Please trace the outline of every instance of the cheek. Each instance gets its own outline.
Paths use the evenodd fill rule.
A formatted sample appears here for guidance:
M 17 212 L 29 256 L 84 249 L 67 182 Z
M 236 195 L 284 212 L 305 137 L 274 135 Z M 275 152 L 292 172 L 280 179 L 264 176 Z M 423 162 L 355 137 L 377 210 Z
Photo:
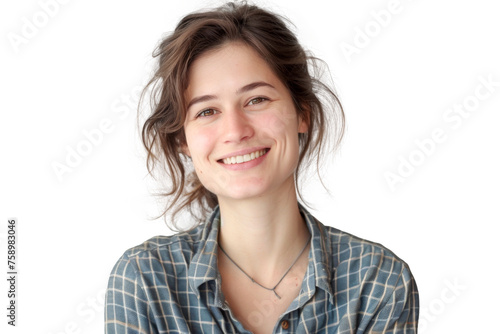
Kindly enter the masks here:
M 288 174 L 293 173 L 297 166 L 299 155 L 298 122 L 295 113 L 274 113 L 263 117 L 261 127 L 266 135 L 275 140 L 277 145 L 275 155 L 276 153 L 280 162 L 273 167 L 283 174 Z
M 294 141 L 296 137 L 298 142 L 298 136 L 297 119 L 295 115 L 291 113 L 283 113 L 275 113 L 266 115 L 259 120 L 259 128 L 265 133 L 274 138 L 279 139 L 285 139 Z
M 214 170 L 213 166 L 209 160 L 210 156 L 213 152 L 215 144 L 214 129 L 191 129 L 185 133 L 188 146 L 190 150 L 192 162 L 198 177 L 203 186 L 210 191 L 215 194 L 219 193 L 221 188 L 222 189 L 227 186 L 230 178 L 228 174 L 222 170 L 218 169 Z
M 210 132 L 202 129 L 186 129 L 186 140 L 189 150 L 191 158 L 196 168 L 202 168 L 201 164 L 207 160 L 212 148 L 213 144 L 210 140 L 214 137 L 210 135 Z
M 286 128 L 286 124 L 283 118 L 278 114 L 274 114 L 270 113 L 259 117 L 257 127 L 263 132 L 268 134 L 273 137 L 280 136 L 280 134 L 284 133 Z

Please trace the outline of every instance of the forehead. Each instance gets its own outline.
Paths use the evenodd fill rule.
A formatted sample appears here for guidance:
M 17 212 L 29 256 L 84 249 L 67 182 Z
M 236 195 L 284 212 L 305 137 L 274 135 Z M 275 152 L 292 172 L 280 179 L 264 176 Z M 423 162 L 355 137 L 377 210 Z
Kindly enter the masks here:
M 232 42 L 226 44 L 220 48 L 206 52 L 200 56 L 192 63 L 188 72 L 188 85 L 185 93 L 188 101 L 191 97 L 203 94 L 215 94 L 219 92 L 232 90 L 235 91 L 239 88 L 255 81 L 265 81 L 277 85 L 284 86 L 267 63 L 252 47 L 240 42 Z

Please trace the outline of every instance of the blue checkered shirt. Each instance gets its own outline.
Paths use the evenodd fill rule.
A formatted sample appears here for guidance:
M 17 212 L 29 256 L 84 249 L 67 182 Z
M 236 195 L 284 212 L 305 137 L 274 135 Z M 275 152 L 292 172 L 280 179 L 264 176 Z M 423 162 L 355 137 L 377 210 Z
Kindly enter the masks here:
M 220 211 L 216 209 L 207 221 L 192 231 L 170 236 L 158 236 L 126 251 L 113 268 L 109 279 L 105 307 L 105 333 L 249 333 L 233 315 L 225 301 L 221 288 L 221 278 L 217 268 L 218 239 Z M 273 333 L 416 333 L 419 307 L 418 290 L 408 265 L 389 250 L 379 244 L 364 240 L 320 223 L 301 206 L 301 210 L 311 234 L 311 244 L 308 267 L 299 294 L 275 325 Z

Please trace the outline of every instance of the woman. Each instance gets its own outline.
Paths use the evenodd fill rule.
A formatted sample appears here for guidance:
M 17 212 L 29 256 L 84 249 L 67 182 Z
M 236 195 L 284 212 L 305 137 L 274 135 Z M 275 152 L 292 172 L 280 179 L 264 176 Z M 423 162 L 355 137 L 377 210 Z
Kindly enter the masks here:
M 172 181 L 171 200 L 164 214 L 174 212 L 173 216 L 185 209 L 205 215 L 204 222 L 174 236 L 153 238 L 125 252 L 111 272 L 106 299 L 106 332 L 114 333 L 416 333 L 418 313 L 418 291 L 408 266 L 385 247 L 320 224 L 298 201 L 296 183 L 300 168 L 321 157 L 325 145 L 328 119 L 336 120 L 335 136 L 337 145 L 343 133 L 343 112 L 334 93 L 309 74 L 315 63 L 305 52 L 281 17 L 252 5 L 229 3 L 212 11 L 191 14 L 182 19 L 173 33 L 164 39 L 157 49 L 158 69 L 150 83 L 153 113 L 144 124 L 143 140 L 148 152 L 148 168 L 151 172 L 156 163 L 165 163 Z M 189 168 L 195 169 L 188 180 Z

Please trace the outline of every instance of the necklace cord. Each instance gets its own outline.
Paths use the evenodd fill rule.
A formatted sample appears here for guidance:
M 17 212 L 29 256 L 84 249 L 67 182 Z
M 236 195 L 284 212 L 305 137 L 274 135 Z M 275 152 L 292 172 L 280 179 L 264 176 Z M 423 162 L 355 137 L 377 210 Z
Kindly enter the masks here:
M 222 247 L 220 244 L 218 245 L 221 250 L 230 261 L 244 274 L 254 283 L 263 288 L 269 291 L 273 291 L 277 298 L 281 300 L 281 296 L 278 295 L 275 290 L 278 286 L 283 280 L 301 256 L 309 244 L 311 239 L 310 237 L 307 242 L 299 254 L 284 274 L 278 282 L 273 288 L 269 288 L 264 286 L 255 280 L 240 267 L 227 253 Z

